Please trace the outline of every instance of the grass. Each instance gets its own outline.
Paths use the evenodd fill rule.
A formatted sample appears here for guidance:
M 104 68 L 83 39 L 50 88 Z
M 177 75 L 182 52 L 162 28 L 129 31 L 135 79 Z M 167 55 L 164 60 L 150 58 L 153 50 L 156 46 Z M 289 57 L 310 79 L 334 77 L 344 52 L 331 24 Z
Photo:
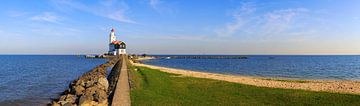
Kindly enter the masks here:
M 351 106 L 360 105 L 360 95 L 343 94 L 323 92 L 318 92 L 299 90 L 281 89 L 273 88 L 259 87 L 248 85 L 233 83 L 222 81 L 207 79 L 180 76 L 175 74 L 171 74 L 144 67 L 136 67 L 132 66 L 131 68 L 130 75 L 133 88 L 131 91 L 131 95 L 132 105 L 139 106 L 151 105 L 155 106 L 164 105 L 176 106 L 180 105 L 187 106 L 214 106 L 212 105 L 221 106 L 230 106 L 249 105 L 253 106 L 270 105 L 294 106 L 295 105 L 340 105 Z

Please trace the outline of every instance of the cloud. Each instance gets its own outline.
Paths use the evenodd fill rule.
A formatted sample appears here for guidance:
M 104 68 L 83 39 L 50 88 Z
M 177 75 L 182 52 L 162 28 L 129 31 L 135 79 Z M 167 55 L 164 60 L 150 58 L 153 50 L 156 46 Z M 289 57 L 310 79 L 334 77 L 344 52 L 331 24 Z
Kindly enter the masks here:
M 251 36 L 255 37 L 260 37 L 264 39 L 271 37 L 287 35 L 291 36 L 292 35 L 300 36 L 301 32 L 317 32 L 306 26 L 309 24 L 305 22 L 311 19 L 306 17 L 310 11 L 305 8 L 295 8 L 279 9 L 275 9 L 268 11 L 259 11 L 262 10 L 268 10 L 268 8 L 257 8 L 255 3 L 243 3 L 236 9 L 231 14 L 232 21 L 227 23 L 223 27 L 215 29 L 216 34 L 221 37 L 228 37 L 236 35 Z
M 136 22 L 126 17 L 125 18 L 124 11 L 115 11 L 114 13 L 110 14 L 109 14 L 105 17 L 115 20 L 119 22 L 130 23 L 131 23 L 135 24 Z
M 230 36 L 232 35 L 238 30 L 245 25 L 245 24 L 247 20 L 243 18 L 252 13 L 256 10 L 255 5 L 252 3 L 244 3 L 236 10 L 238 11 L 233 12 L 232 15 L 231 15 L 234 20 L 233 22 L 227 23 L 227 25 L 223 28 L 219 30 L 216 30 L 217 35 L 222 36 Z
M 169 3 L 165 3 L 165 1 L 159 0 L 148 0 L 148 4 L 152 9 L 161 14 L 167 14 L 165 15 L 174 14 L 172 13 L 177 12 L 171 7 L 175 7 L 173 6 Z
M 59 22 L 60 20 L 59 16 L 58 16 L 54 13 L 49 12 L 45 12 L 43 13 L 42 14 L 31 17 L 30 18 L 31 20 L 40 21 L 44 21 L 54 23 L 61 23 Z
M 129 23 L 136 24 L 137 22 L 127 17 L 126 14 L 127 13 L 129 8 L 126 3 L 122 1 L 112 0 L 104 0 L 97 2 L 93 4 L 86 4 L 78 2 L 74 0 L 52 0 L 53 5 L 58 9 L 65 12 L 74 11 L 80 11 L 90 13 L 94 15 L 100 16 L 103 17 L 116 21 L 124 23 Z
M 267 34 L 267 35 L 280 33 L 292 28 L 292 27 L 296 26 L 293 24 L 298 24 L 302 22 L 297 23 L 297 20 L 301 18 L 301 16 L 307 12 L 308 12 L 308 10 L 304 8 L 295 8 L 293 9 L 289 9 L 275 10 L 265 14 L 264 16 L 263 14 L 264 24 L 262 25 L 263 29 L 263 34 Z

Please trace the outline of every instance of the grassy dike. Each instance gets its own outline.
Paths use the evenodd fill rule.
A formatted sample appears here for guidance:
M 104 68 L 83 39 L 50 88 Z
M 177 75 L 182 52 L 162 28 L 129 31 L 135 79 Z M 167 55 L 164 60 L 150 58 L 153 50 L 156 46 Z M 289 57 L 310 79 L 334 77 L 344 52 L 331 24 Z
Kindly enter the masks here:
M 131 94 L 132 105 L 138 106 L 151 105 L 157 106 L 160 105 L 186 105 L 184 106 L 193 105 L 292 105 L 344 105 L 349 106 L 360 105 L 360 95 L 343 94 L 322 92 L 318 92 L 299 90 L 284 89 L 260 87 L 253 86 L 209 79 L 186 77 L 179 75 L 162 72 L 161 71 L 143 67 L 130 66 L 130 76 L 132 89 Z

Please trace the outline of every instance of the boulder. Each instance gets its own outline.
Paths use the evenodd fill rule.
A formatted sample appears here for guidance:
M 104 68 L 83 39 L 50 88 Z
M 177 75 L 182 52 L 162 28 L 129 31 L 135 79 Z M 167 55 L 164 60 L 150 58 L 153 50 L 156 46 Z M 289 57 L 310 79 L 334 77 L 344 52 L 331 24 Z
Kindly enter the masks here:
M 99 104 L 97 102 L 93 101 L 90 102 L 92 106 L 97 106 Z
M 62 106 L 60 104 L 54 101 L 53 100 L 51 106 Z
M 85 82 L 81 79 L 80 79 L 76 81 L 76 85 L 85 86 Z
M 87 72 L 80 77 L 76 80 L 72 81 L 69 85 L 69 88 L 62 93 L 58 100 L 54 100 L 51 105 L 54 106 L 108 106 L 108 96 L 107 92 L 109 91 L 109 85 L 110 87 L 109 81 L 105 78 L 107 78 L 107 67 L 112 66 L 119 60 L 114 58 L 106 63 L 98 66 Z
M 84 95 L 80 97 L 79 101 L 78 105 L 79 103 L 79 106 L 91 106 L 91 102 L 93 101 L 93 97 L 92 96 Z
M 79 96 L 84 94 L 84 92 L 85 88 L 82 86 L 76 86 L 72 88 L 74 89 L 73 90 L 75 94 L 75 95 Z
M 62 95 L 61 97 L 60 95 L 59 101 L 65 101 L 66 97 L 66 95 Z
M 107 101 L 108 96 L 106 92 L 102 90 L 98 90 L 100 91 L 96 91 L 94 96 L 94 100 L 96 101 L 103 102 Z
M 73 106 L 72 103 L 67 103 L 62 106 Z
M 99 78 L 97 82 L 99 88 L 103 90 L 107 91 L 107 90 L 109 86 L 108 80 L 106 78 L 102 77 L 103 78 Z
M 95 106 L 109 106 L 107 101 L 102 101 L 104 102 L 97 102 L 99 103 Z
M 83 95 L 92 96 L 94 93 L 95 95 L 95 92 L 99 90 L 97 87 L 93 86 L 89 88 L 88 87 L 85 91 L 85 94 Z
M 65 105 L 65 104 L 69 102 L 65 101 L 60 101 L 57 103 L 61 104 L 61 106 Z
M 87 81 L 85 84 L 85 88 L 89 88 L 89 87 L 93 86 L 94 82 L 95 81 Z
M 76 96 L 71 94 L 68 94 L 66 97 L 65 101 L 67 101 L 68 103 L 72 103 L 71 104 L 76 102 Z

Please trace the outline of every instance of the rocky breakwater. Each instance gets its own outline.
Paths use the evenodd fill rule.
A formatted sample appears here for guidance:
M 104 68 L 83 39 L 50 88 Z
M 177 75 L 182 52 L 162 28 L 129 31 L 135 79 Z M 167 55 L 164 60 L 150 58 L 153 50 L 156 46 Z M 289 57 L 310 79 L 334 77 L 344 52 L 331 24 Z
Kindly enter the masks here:
M 119 58 L 113 58 L 107 62 L 96 67 L 83 75 L 76 80 L 70 83 L 69 88 L 63 92 L 61 96 L 57 99 L 53 100 L 51 104 L 53 106 L 108 106 L 108 100 L 109 94 L 108 96 L 109 88 L 109 83 L 107 79 L 107 68 L 114 65 L 114 64 L 118 62 Z

